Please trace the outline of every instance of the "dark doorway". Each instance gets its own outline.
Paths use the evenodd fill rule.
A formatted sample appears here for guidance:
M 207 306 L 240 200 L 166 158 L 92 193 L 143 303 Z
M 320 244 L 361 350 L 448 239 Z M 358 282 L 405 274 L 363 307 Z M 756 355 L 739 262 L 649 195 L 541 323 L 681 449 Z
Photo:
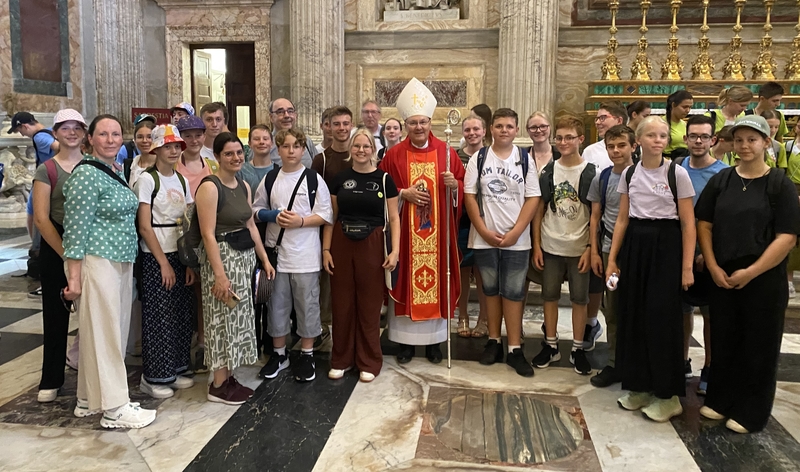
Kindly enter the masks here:
M 225 103 L 229 113 L 228 129 L 235 134 L 240 124 L 244 130 L 256 123 L 255 96 L 256 91 L 255 78 L 255 55 L 253 43 L 223 43 L 221 44 L 206 44 L 190 45 L 192 56 L 192 98 L 198 114 L 201 107 L 207 102 L 218 101 Z M 240 118 L 249 119 L 249 122 L 239 123 Z M 224 60 L 224 70 L 220 67 Z M 250 113 L 241 113 L 245 109 Z

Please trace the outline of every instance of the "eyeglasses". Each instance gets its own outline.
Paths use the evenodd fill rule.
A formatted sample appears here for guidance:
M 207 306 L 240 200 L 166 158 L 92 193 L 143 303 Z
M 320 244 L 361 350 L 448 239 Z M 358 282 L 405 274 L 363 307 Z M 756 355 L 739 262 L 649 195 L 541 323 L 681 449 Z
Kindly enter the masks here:
M 290 115 L 294 115 L 296 111 L 294 108 L 291 108 L 285 109 L 282 108 L 271 112 L 279 116 Z
M 526 129 L 530 132 L 544 132 L 548 130 L 550 126 L 549 124 L 545 124 L 543 125 L 535 126 L 531 126 Z
M 406 123 L 407 127 L 428 126 L 431 122 L 431 120 L 421 120 L 419 121 L 406 121 Z
M 712 135 L 706 134 L 699 135 L 697 134 L 689 134 L 687 137 L 690 142 L 697 142 L 695 141 L 699 140 L 702 142 L 706 142 L 710 141 L 713 137 Z
M 362 114 L 375 115 L 380 115 L 381 113 L 381 111 L 377 110 L 362 110 L 361 112 Z
M 66 300 L 64 292 L 64 289 L 61 289 L 60 294 L 61 301 L 64 307 L 67 311 L 71 313 L 75 313 L 76 309 L 75 305 L 73 301 Z
M 599 115 L 595 117 L 594 122 L 597 123 L 602 123 L 607 119 L 612 117 L 609 115 Z
M 567 135 L 569 136 L 556 136 L 554 141 L 558 143 L 562 142 L 569 143 L 573 141 L 579 137 L 577 136 L 573 136 Z

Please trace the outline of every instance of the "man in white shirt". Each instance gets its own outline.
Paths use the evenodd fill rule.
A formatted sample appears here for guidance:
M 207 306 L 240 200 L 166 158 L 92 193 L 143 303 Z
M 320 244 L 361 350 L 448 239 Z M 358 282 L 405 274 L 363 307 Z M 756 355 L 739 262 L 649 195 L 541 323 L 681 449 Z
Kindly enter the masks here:
M 285 98 L 278 98 L 270 103 L 269 108 L 271 122 L 273 126 L 273 141 L 277 143 L 276 135 L 279 131 L 292 129 L 296 126 L 297 116 L 296 109 L 291 101 Z M 304 139 L 303 144 L 305 148 L 301 157 L 301 162 L 304 167 L 310 168 L 314 155 L 316 155 L 315 146 L 311 138 L 304 135 Z M 270 157 L 273 162 L 281 162 L 281 158 L 278 150 L 278 145 L 271 150 Z
M 201 157 L 216 161 L 213 152 L 213 144 L 216 137 L 227 128 L 229 117 L 227 108 L 222 102 L 212 102 L 204 105 L 200 111 L 200 116 L 204 123 L 206 128 L 204 138 L 204 145 L 200 152 Z
M 601 104 L 594 121 L 598 132 L 599 141 L 586 147 L 582 154 L 584 160 L 595 165 L 599 174 L 603 169 L 613 166 L 613 162 L 610 159 L 603 139 L 607 130 L 617 125 L 627 123 L 627 112 L 625 108 L 617 102 L 606 102 Z
M 373 135 L 375 139 L 376 149 L 376 153 L 381 149 L 385 147 L 385 139 L 382 135 L 382 126 L 380 123 L 382 116 L 382 112 L 380 107 L 376 101 L 371 99 L 366 101 L 362 104 L 361 113 L 362 125 L 369 130 Z

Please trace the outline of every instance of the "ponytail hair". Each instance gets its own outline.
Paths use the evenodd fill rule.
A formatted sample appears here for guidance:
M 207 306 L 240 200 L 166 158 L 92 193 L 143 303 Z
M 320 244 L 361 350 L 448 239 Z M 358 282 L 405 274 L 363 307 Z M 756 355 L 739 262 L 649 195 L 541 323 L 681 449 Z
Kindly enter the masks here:
M 735 102 L 748 102 L 752 101 L 754 94 L 749 88 L 739 85 L 734 85 L 729 88 L 724 88 L 719 94 L 717 101 L 717 105 L 720 109 L 732 101 Z
M 693 100 L 693 95 L 689 92 L 685 90 L 679 90 L 667 96 L 666 109 L 666 116 L 667 124 L 671 127 L 671 114 L 673 109 L 675 105 L 679 104 L 685 100 Z

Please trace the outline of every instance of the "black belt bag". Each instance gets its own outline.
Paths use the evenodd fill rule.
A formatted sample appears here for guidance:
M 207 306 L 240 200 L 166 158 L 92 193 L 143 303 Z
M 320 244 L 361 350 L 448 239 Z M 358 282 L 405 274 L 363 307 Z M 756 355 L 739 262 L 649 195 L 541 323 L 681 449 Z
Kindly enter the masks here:
M 221 240 L 227 242 L 234 250 L 243 251 L 251 249 L 255 247 L 255 243 L 252 239 L 249 229 L 244 229 L 232 232 L 217 237 L 218 242 Z
M 377 227 L 367 223 L 359 222 L 358 223 L 354 222 L 341 221 L 342 232 L 347 238 L 356 241 L 365 240 Z

